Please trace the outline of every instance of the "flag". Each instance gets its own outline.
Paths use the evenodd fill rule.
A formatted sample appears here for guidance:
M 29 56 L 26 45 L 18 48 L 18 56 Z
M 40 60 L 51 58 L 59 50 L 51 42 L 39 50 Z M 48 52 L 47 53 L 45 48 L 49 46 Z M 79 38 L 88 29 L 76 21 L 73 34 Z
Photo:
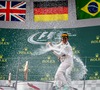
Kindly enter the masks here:
M 64 21 L 68 20 L 68 1 L 67 0 L 64 0 L 60 1 L 42 1 L 38 2 L 40 1 L 34 2 L 34 6 L 33 4 L 34 8 L 33 10 L 34 14 L 34 21 L 36 22 L 40 22 L 44 21 L 42 22 L 55 21 L 59 21 L 66 20 Z
M 0 21 L 23 21 L 21 22 L 25 21 L 26 13 L 26 2 L 18 1 L 0 1 Z
M 98 0 L 82 0 L 80 3 L 80 0 L 76 0 L 76 9 L 77 19 L 83 19 L 96 18 L 100 17 L 100 0 L 96 1 Z

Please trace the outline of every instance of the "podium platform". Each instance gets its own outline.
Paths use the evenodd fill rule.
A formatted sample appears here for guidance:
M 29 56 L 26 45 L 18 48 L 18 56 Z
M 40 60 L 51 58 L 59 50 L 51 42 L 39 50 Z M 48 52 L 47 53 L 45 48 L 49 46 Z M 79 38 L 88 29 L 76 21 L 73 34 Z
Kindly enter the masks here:
M 18 81 L 17 84 L 17 90 L 52 90 L 53 82 L 52 81 L 50 82 L 46 82 L 32 81 L 22 82 L 24 81 Z M 100 80 L 84 80 L 86 81 L 80 80 L 82 81 L 72 81 L 72 86 L 78 89 L 79 90 L 100 90 Z M 7 81 L 5 80 L 0 80 L 0 90 L 15 90 L 15 86 L 14 88 L 15 84 L 16 81 L 12 81 L 11 84 L 11 86 L 9 86 L 7 85 Z

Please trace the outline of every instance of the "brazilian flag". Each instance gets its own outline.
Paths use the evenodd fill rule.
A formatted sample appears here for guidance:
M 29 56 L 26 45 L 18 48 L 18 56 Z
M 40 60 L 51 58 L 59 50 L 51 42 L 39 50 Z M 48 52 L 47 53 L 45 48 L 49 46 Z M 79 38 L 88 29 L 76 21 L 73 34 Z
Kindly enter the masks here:
M 76 0 L 76 9 L 77 19 L 80 20 L 78 19 L 83 19 L 96 18 L 100 17 L 100 0 L 83 0 L 79 1 L 81 0 Z

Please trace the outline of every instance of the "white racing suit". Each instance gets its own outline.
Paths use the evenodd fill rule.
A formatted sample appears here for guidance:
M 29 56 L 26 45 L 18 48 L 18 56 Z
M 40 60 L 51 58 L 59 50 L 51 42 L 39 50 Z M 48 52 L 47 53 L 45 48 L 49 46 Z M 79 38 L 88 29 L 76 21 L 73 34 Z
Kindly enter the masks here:
M 68 41 L 66 44 L 64 44 L 61 42 L 60 44 L 56 45 L 50 45 L 51 49 L 52 47 L 53 52 L 59 59 L 61 63 L 58 68 L 57 73 L 56 71 L 55 77 L 54 86 L 56 86 L 60 89 L 59 90 L 71 90 L 67 88 L 70 88 L 71 86 L 71 74 L 70 76 L 73 66 L 73 55 L 72 48 L 69 43 Z M 65 87 L 66 85 L 67 89 L 61 89 L 63 87 Z

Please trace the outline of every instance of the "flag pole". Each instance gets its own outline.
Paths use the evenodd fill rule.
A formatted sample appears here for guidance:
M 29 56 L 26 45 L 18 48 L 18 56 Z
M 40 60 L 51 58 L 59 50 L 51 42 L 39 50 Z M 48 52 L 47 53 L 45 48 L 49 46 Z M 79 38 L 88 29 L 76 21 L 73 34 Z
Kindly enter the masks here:
M 85 90 L 86 78 L 86 73 L 84 76 L 84 85 L 83 83 L 84 87 L 83 85 L 83 90 Z M 85 57 L 85 67 L 86 65 L 86 61 L 87 57 Z
M 18 59 L 18 64 L 16 74 L 16 79 L 15 86 L 15 90 L 17 90 L 17 85 L 18 79 L 19 69 L 20 59 Z

